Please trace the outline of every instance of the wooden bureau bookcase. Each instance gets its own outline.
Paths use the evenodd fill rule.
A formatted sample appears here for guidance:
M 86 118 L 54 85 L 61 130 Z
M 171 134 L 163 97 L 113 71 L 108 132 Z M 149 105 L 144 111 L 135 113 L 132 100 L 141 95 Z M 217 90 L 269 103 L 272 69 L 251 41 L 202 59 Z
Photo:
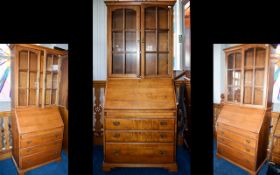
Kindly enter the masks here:
M 172 68 L 173 68 L 172 56 L 173 56 L 172 41 L 173 29 L 172 25 L 173 21 L 172 17 L 174 1 L 105 1 L 108 9 L 107 29 L 107 56 L 108 64 L 107 68 L 108 76 L 105 95 L 104 118 L 104 154 L 103 171 L 109 171 L 115 167 L 160 167 L 168 169 L 170 171 L 177 171 L 176 154 L 176 131 L 177 127 L 175 90 L 174 85 Z
M 11 62 L 12 98 L 12 118 L 13 152 L 13 160 L 16 165 L 18 173 L 22 175 L 27 171 L 45 164 L 51 162 L 60 160 L 61 150 L 64 130 L 64 126 L 58 106 L 67 96 L 67 92 L 61 92 L 60 87 L 66 85 L 61 83 L 61 64 L 63 59 L 67 59 L 67 52 L 29 44 L 14 44 L 10 45 L 12 56 Z
M 269 60 L 271 47 L 267 44 L 244 44 L 225 49 L 226 62 L 225 93 L 225 103 L 224 103 L 217 121 L 217 156 L 221 157 L 238 166 L 244 169 L 253 175 L 257 174 L 265 161 L 267 156 L 268 136 L 269 132 L 272 101 L 273 76 L 274 70 L 273 63 Z

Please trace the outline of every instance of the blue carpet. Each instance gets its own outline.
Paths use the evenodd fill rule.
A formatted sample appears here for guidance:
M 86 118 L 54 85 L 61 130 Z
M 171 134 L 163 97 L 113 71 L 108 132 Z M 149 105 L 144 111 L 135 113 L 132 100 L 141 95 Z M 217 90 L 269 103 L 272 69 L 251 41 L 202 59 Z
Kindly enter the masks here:
M 233 164 L 227 161 L 222 158 L 218 159 L 216 156 L 216 140 L 214 140 L 214 150 L 213 148 L 214 154 L 213 152 L 214 175 L 248 175 L 248 172 Z M 261 169 L 258 174 L 259 175 L 266 175 L 268 167 L 267 163 L 265 163 L 261 168 Z
M 190 157 L 188 151 L 181 146 L 177 146 L 177 154 L 178 172 L 176 173 L 172 173 L 168 172 L 168 170 L 160 168 L 114 168 L 109 172 L 106 173 L 102 171 L 103 155 L 103 147 L 101 146 L 94 146 L 93 151 L 93 174 L 96 175 L 190 175 Z
M 50 163 L 48 164 L 32 170 L 25 173 L 25 175 L 68 175 L 68 157 L 63 150 L 61 156 L 61 160 L 60 162 L 56 162 Z M 11 158 L 10 158 L 8 159 L 7 159 L 0 161 L 0 175 L 17 175 L 16 168 Z

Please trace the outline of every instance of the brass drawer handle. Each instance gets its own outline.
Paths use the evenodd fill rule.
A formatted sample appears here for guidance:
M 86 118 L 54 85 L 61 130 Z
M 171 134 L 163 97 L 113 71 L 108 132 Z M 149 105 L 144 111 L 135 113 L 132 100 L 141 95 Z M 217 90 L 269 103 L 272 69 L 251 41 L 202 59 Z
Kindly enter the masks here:
M 113 125 L 118 126 L 120 125 L 120 122 L 118 121 L 113 121 Z
M 250 152 L 250 149 L 249 148 L 245 148 L 246 151 L 249 152 Z
M 33 142 L 29 140 L 30 141 L 25 142 L 28 144 L 31 144 Z
M 160 125 L 167 125 L 167 121 L 160 121 Z
M 120 134 L 118 133 L 116 133 L 112 136 L 115 138 L 119 138 L 120 136 Z
M 159 153 L 161 156 L 166 155 L 166 151 L 160 150 Z
M 160 135 L 160 139 L 161 137 L 162 139 L 167 137 L 168 136 L 164 133 L 161 133 Z
M 113 150 L 113 155 L 115 156 L 119 156 L 120 152 L 119 150 Z
M 29 153 L 29 152 L 33 150 L 30 148 L 25 151 Z

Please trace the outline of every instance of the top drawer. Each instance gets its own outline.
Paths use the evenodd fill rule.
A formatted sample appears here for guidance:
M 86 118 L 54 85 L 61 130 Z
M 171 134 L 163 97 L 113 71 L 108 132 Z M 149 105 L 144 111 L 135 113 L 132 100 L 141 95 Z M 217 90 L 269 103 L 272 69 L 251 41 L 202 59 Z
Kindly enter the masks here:
M 21 148 L 33 146 L 39 145 L 51 142 L 57 140 L 59 140 L 63 138 L 63 130 L 64 129 L 61 128 L 57 129 L 50 131 L 38 133 L 34 133 L 26 134 L 22 135 L 21 138 L 20 142 Z
M 105 129 L 120 129 L 127 130 L 125 129 L 138 130 L 174 130 L 175 120 L 173 119 L 121 119 L 105 118 Z
M 253 148 L 255 148 L 257 144 L 257 140 L 247 137 L 244 136 L 239 134 L 240 133 L 233 132 L 222 128 L 218 128 L 217 133 L 218 136 L 226 138 L 232 141 L 236 141 L 237 142 Z

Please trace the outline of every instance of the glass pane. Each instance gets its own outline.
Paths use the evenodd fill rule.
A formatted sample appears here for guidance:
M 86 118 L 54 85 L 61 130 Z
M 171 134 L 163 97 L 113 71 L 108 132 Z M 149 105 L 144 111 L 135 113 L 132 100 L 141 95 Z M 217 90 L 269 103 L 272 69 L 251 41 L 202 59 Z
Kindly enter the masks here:
M 40 89 L 39 92 L 39 103 L 41 106 L 42 102 L 42 89 Z
M 123 29 L 123 9 L 117 9 L 119 10 L 114 10 L 112 13 L 112 29 Z
M 46 93 L 45 96 L 45 103 L 46 105 L 50 105 L 51 103 L 50 99 L 51 101 L 51 90 L 46 90 L 45 93 Z
M 31 73 L 30 71 L 29 78 L 29 87 L 32 88 L 37 88 L 36 85 L 37 74 L 35 73 Z
M 26 89 L 19 89 L 18 100 L 19 106 L 26 106 L 27 104 L 27 93 Z
M 112 59 L 112 73 L 115 74 L 120 74 L 124 73 L 124 54 L 113 54 Z
M 47 65 L 47 71 L 52 71 L 52 55 L 48 54 L 47 57 L 47 61 L 46 59 Z
M 43 72 L 44 62 L 44 57 L 45 56 L 41 55 L 40 62 L 40 72 Z
M 53 65 L 58 65 L 58 56 L 54 55 L 53 58 Z
M 113 32 L 113 39 L 112 37 L 113 41 L 113 45 L 112 48 L 113 46 L 113 51 L 117 51 L 119 52 L 124 50 L 123 45 L 123 33 L 121 32 Z
M 126 54 L 126 73 L 129 74 L 137 74 L 137 62 L 138 64 L 137 54 Z
M 159 45 L 159 51 L 168 51 L 168 32 L 160 32 L 158 33 L 159 35 L 158 41 Z
M 228 69 L 233 69 L 233 63 L 234 65 L 233 61 L 234 62 L 233 58 L 234 60 L 234 55 L 232 54 L 231 53 L 228 57 Z
M 154 7 L 148 7 L 150 8 L 145 8 L 145 29 L 155 29 L 156 27 L 156 8 Z
M 23 51 L 19 52 L 19 69 L 28 69 L 28 52 L 26 51 Z
M 50 84 L 52 83 L 51 80 L 52 82 L 51 73 L 47 73 L 46 76 L 46 87 L 47 89 L 51 89 L 52 85 Z
M 252 92 L 252 87 L 245 87 L 244 90 L 244 102 L 242 103 L 247 104 L 251 104 Z
M 52 104 L 55 104 L 56 100 L 56 90 L 52 90 L 52 94 L 51 101 Z
M 31 52 L 30 53 L 30 61 L 29 59 L 30 65 L 30 71 L 37 71 L 37 55 L 35 53 Z
M 136 11 L 130 9 L 126 9 L 126 24 L 125 22 L 126 26 L 126 29 L 136 29 Z
M 228 94 L 227 100 L 229 101 L 233 101 L 233 90 L 230 86 L 228 89 L 228 93 L 227 96 Z
M 24 71 L 20 71 L 19 74 L 19 87 L 22 88 L 27 88 L 27 72 Z
M 252 86 L 253 76 L 253 71 L 251 70 L 246 70 L 248 71 L 244 71 L 245 76 L 244 77 L 244 85 L 247 86 Z
M 240 86 L 241 76 L 241 71 L 234 71 L 233 74 L 233 85 L 236 86 Z
M 56 73 L 53 74 L 52 85 L 52 89 L 56 89 L 57 87 L 57 82 L 58 74 Z
M 158 8 L 158 20 L 159 26 L 157 26 L 161 29 L 168 29 L 168 9 L 164 8 Z
M 145 64 L 145 75 L 157 75 L 157 58 L 156 54 L 152 53 L 148 53 L 147 55 L 146 53 Z
M 256 51 L 256 66 L 259 67 L 264 67 L 265 65 L 265 61 L 266 57 L 265 53 L 265 49 L 259 48 L 257 48 Z
M 137 51 L 137 43 L 136 36 L 136 32 L 126 32 L 126 51 Z
M 250 49 L 246 51 L 245 54 L 245 62 L 244 60 L 245 67 L 250 68 L 254 67 L 253 66 L 253 63 L 254 49 Z
M 158 70 L 158 74 L 161 75 L 168 75 L 168 54 L 159 54 L 159 62 L 158 67 L 159 65 Z
M 157 50 L 156 45 L 157 45 L 156 40 L 156 33 L 154 32 L 145 32 L 146 49 L 146 51 L 155 51 Z
M 241 53 L 236 53 L 235 56 L 235 68 L 240 69 L 241 67 L 241 62 L 242 56 L 241 58 Z
M 255 88 L 254 91 L 254 104 L 258 105 L 262 105 L 262 104 L 263 100 L 262 102 L 263 98 L 263 93 L 262 88 Z
M 35 105 L 36 103 L 36 90 L 34 89 L 30 89 L 29 92 L 29 105 Z
M 256 69 L 255 72 L 255 86 L 263 86 L 264 82 L 264 69 Z
M 229 71 L 228 72 L 227 78 L 228 84 L 228 85 L 232 85 L 233 83 L 233 71 L 231 70 Z
M 234 102 L 240 102 L 240 94 L 241 90 L 240 92 L 240 87 L 235 87 L 234 90 Z

